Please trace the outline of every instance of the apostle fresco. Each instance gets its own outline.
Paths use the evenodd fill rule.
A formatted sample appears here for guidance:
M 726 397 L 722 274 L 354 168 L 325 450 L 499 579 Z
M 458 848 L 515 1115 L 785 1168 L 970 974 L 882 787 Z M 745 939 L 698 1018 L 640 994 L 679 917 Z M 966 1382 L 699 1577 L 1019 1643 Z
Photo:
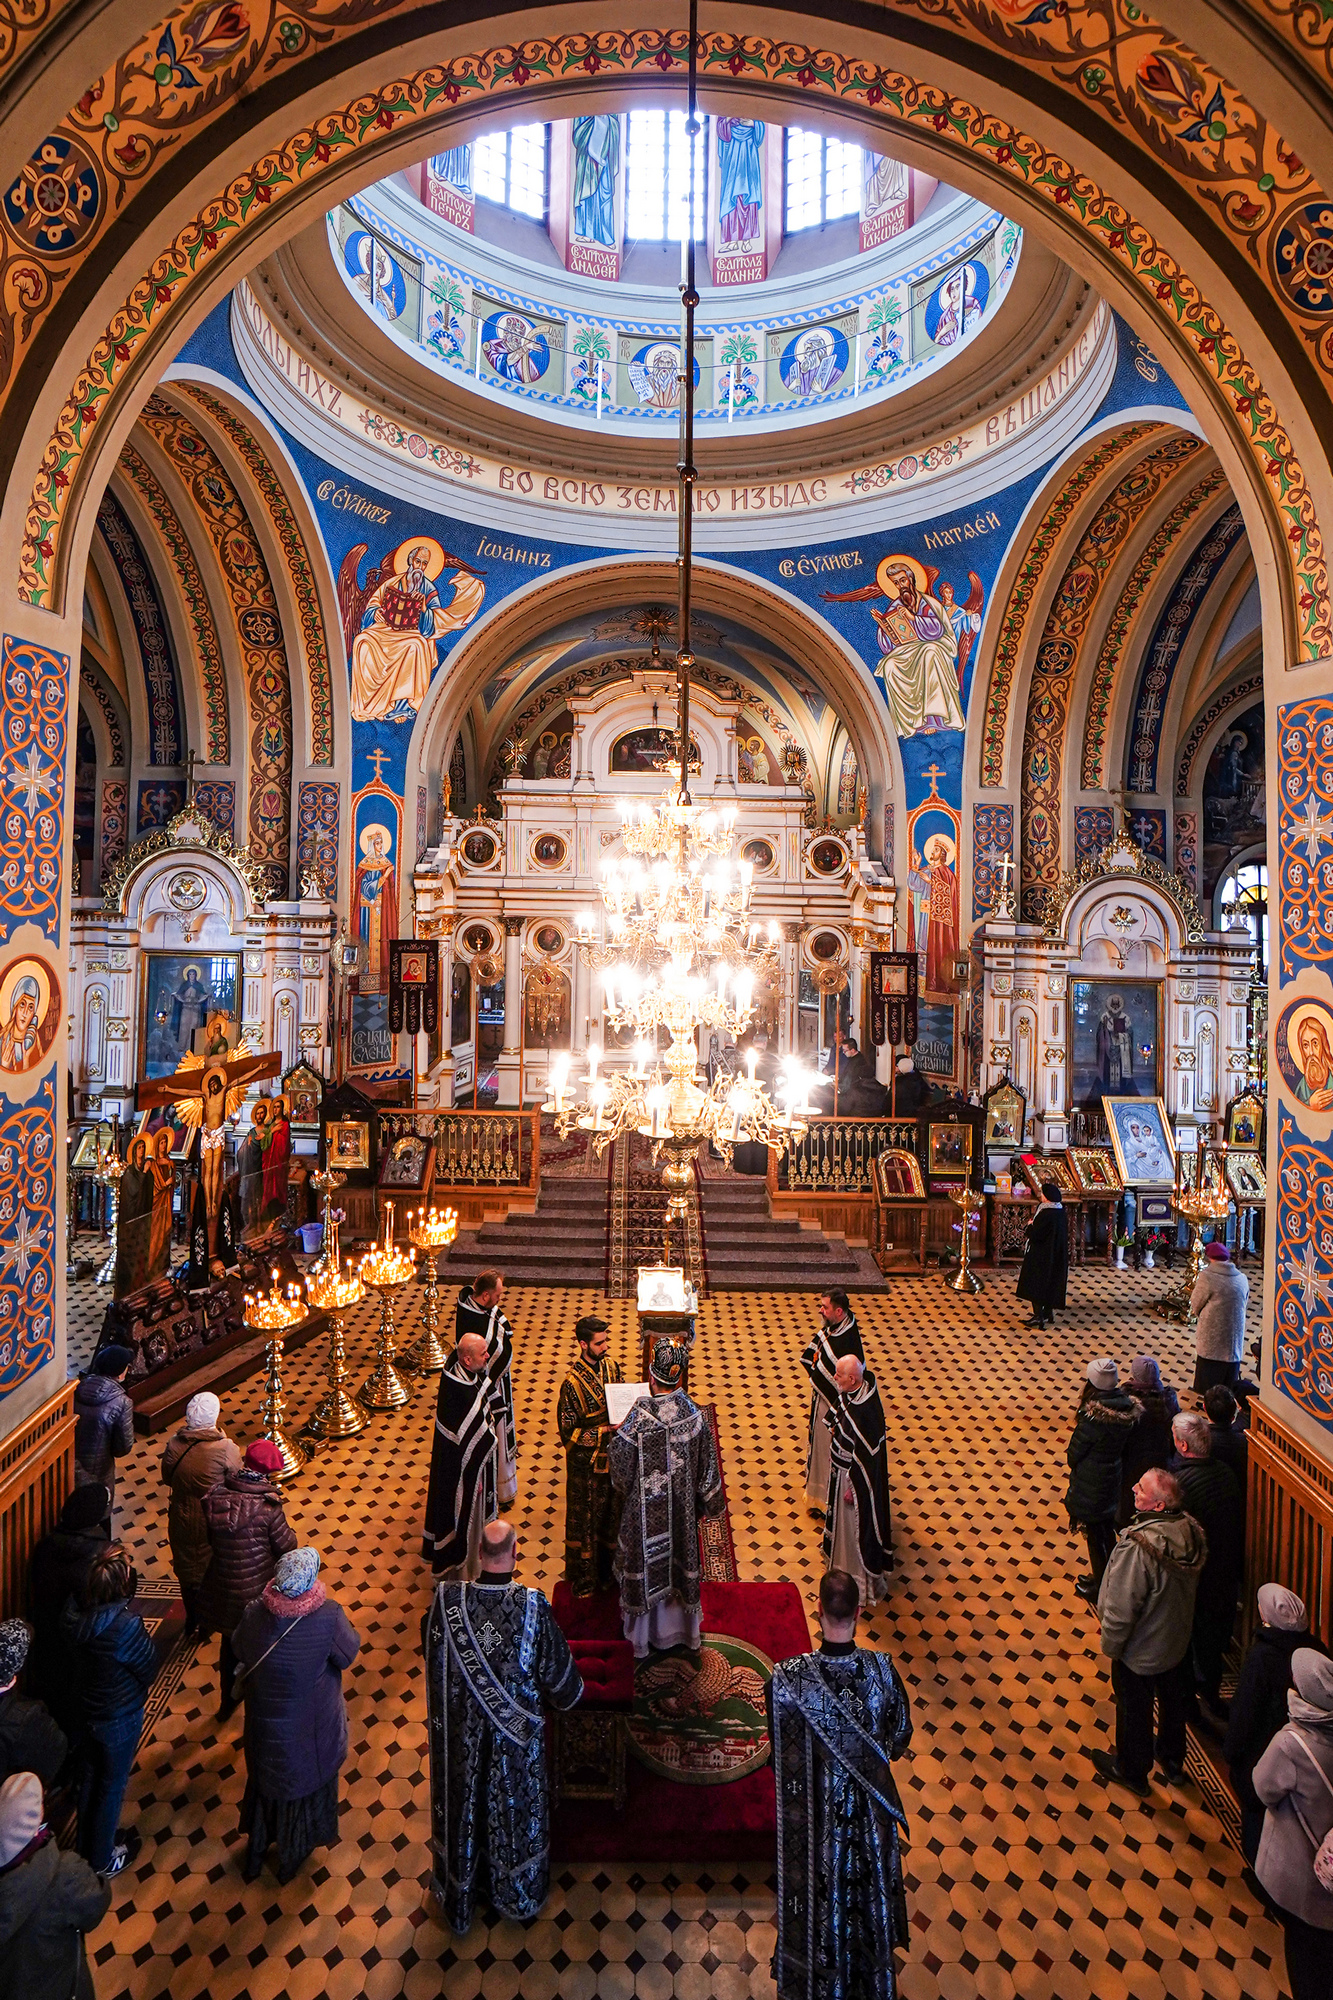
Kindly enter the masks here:
M 763 196 L 762 177 L 762 143 L 765 129 L 762 121 L 719 116 L 715 121 L 719 178 L 719 243 L 730 248 L 756 241 L 760 237 Z
M 409 720 L 421 706 L 440 656 L 438 641 L 466 626 L 480 611 L 486 591 L 482 575 L 428 536 L 405 540 L 358 584 L 357 570 L 368 545 L 359 543 L 344 560 L 339 577 L 339 594 L 351 662 L 351 713 L 356 720 Z M 446 602 L 438 583 L 448 569 L 453 588 Z
M 52 1037 L 46 1030 L 46 1019 L 49 1009 L 50 980 L 46 968 L 34 960 L 25 960 L 13 969 L 0 990 L 0 1073 L 17 1074 L 26 1071 L 43 1058 Z
M 876 625 L 880 658 L 877 671 L 883 682 L 896 733 L 901 737 L 966 728 L 960 692 L 984 605 L 984 588 L 976 574 L 968 571 L 970 591 L 960 616 L 950 587 L 948 599 L 935 591 L 940 571 L 907 555 L 890 555 L 879 562 L 875 583 L 847 593 L 822 592 L 823 601 L 835 603 L 868 602 Z M 873 603 L 878 598 L 887 599 L 887 610 Z
M 620 151 L 620 119 L 615 114 L 576 117 L 573 122 L 572 139 L 574 162 L 572 195 L 574 232 L 577 237 L 614 250 L 616 243 L 614 198 Z
M 354 874 L 352 898 L 352 935 L 366 947 L 366 961 L 360 975 L 360 994 L 387 992 L 389 980 L 389 943 L 397 934 L 398 912 L 396 873 L 391 853 L 392 836 L 388 827 L 378 822 L 362 827 L 359 837 L 360 856 Z
M 957 879 L 954 867 L 954 844 L 944 833 L 926 837 L 924 858 L 913 849 L 908 881 L 912 896 L 916 927 L 916 945 L 921 961 L 924 995 L 950 1000 L 960 986 L 954 968 L 958 955 L 959 908 Z
M 1324 1110 L 1333 1106 L 1333 1054 L 1327 1030 L 1320 1019 L 1311 1014 L 1301 1021 L 1297 1035 L 1301 1072 L 1295 1091 L 1296 1097 L 1313 1109 Z

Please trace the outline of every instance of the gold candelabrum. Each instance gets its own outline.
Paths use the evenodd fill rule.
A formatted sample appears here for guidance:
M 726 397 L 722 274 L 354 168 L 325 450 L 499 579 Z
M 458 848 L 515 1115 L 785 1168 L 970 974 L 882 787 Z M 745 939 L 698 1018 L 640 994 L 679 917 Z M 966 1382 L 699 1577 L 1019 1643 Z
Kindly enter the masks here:
M 312 1306 L 331 1315 L 327 1371 L 327 1390 L 309 1419 L 309 1429 L 318 1436 L 337 1441 L 356 1436 L 365 1426 L 368 1414 L 345 1388 L 350 1376 L 346 1360 L 343 1312 L 365 1296 L 364 1286 L 347 1259 L 347 1272 L 340 1272 L 339 1226 L 332 1209 L 332 1190 L 346 1178 L 331 1168 L 311 1179 L 324 1196 L 324 1239 L 322 1256 L 305 1275 L 305 1284 Z
M 373 1368 L 356 1399 L 368 1410 L 388 1410 L 402 1407 L 410 1397 L 395 1365 L 393 1294 L 411 1280 L 415 1271 L 415 1251 L 406 1255 L 394 1244 L 394 1203 L 385 1203 L 383 1239 L 361 1259 L 358 1275 L 363 1285 L 379 1293 L 381 1313 Z
M 983 1196 L 969 1186 L 949 1191 L 949 1200 L 959 1208 L 961 1215 L 959 1269 L 954 1276 L 944 1280 L 949 1289 L 961 1294 L 976 1295 L 984 1288 L 983 1281 L 971 1268 L 971 1234 L 972 1228 L 983 1207 Z
M 408 1233 L 411 1243 L 425 1253 L 426 1287 L 425 1325 L 417 1340 L 403 1356 L 407 1365 L 423 1374 L 440 1373 L 447 1364 L 447 1356 L 439 1339 L 438 1258 L 439 1251 L 455 1242 L 458 1229 L 457 1211 L 453 1208 L 437 1209 L 433 1204 L 429 1211 L 423 1207 L 415 1212 L 408 1211 Z
M 306 1320 L 307 1308 L 296 1285 L 288 1283 L 285 1294 L 279 1291 L 279 1272 L 273 1268 L 271 1289 L 268 1293 L 244 1294 L 244 1321 L 249 1328 L 268 1333 L 268 1366 L 260 1432 L 281 1454 L 283 1465 L 275 1476 L 280 1483 L 293 1478 L 304 1465 L 304 1454 L 286 1436 L 282 1424 L 285 1408 L 281 1377 L 284 1332 Z
M 95 1284 L 102 1285 L 112 1282 L 117 1255 L 118 1227 L 119 1185 L 126 1170 L 126 1162 L 120 1158 L 118 1149 L 114 1147 L 99 1157 L 93 1176 L 106 1188 L 109 1211 L 109 1243 L 106 1257 L 95 1277 Z
M 1211 1150 L 1202 1143 L 1202 1132 L 1191 1166 L 1187 1165 L 1188 1155 L 1176 1153 L 1176 1186 L 1172 1198 L 1172 1208 L 1186 1223 L 1189 1231 L 1188 1258 L 1185 1279 L 1153 1304 L 1156 1314 L 1177 1324 L 1187 1324 L 1191 1318 L 1190 1300 L 1200 1272 L 1203 1256 L 1203 1229 L 1223 1222 L 1230 1211 L 1232 1200 L 1225 1173 L 1227 1147 L 1224 1142 Z

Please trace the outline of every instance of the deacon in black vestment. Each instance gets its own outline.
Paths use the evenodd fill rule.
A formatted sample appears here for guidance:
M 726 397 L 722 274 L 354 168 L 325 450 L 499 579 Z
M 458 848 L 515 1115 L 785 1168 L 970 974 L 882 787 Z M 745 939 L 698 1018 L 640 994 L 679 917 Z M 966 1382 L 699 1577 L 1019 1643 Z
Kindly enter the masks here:
M 891 1660 L 854 1644 L 858 1604 L 855 1579 L 834 1569 L 821 1582 L 819 1620 L 823 1636 L 820 1650 L 778 1664 L 769 1691 L 769 1722 L 776 1790 L 778 1857 L 777 1946 L 771 1968 L 780 2000 L 892 2000 L 896 1990 L 894 1951 L 907 1949 L 909 1932 L 899 1839 L 907 1824 L 889 1762 L 906 1752 L 912 1736 L 908 1697 Z
M 494 1390 L 487 1371 L 485 1343 L 478 1334 L 467 1334 L 459 1341 L 455 1354 L 440 1376 L 423 1539 L 423 1554 L 437 1575 L 459 1580 L 477 1576 L 481 1531 L 496 1514 L 495 1468 L 497 1444 L 492 1408 Z
M 820 1324 L 801 1355 L 801 1362 L 812 1382 L 806 1476 L 806 1498 L 816 1513 L 825 1507 L 828 1493 L 830 1412 L 837 1393 L 833 1375 L 839 1358 L 850 1355 L 864 1362 L 864 1350 L 859 1328 L 845 1290 L 837 1289 L 821 1295 L 819 1302 Z
M 584 1685 L 544 1594 L 513 1582 L 516 1541 L 509 1522 L 489 1523 L 481 1542 L 479 1580 L 440 1583 L 422 1626 L 426 1656 L 434 1886 L 454 1931 L 466 1933 L 481 1902 L 516 1923 L 536 1918 L 548 1894 L 550 1865 L 548 1784 L 543 1705 L 567 1711 L 579 1701 Z
M 835 1371 L 837 1394 L 832 1410 L 830 1469 L 823 1553 L 830 1568 L 847 1570 L 858 1582 L 863 1603 L 871 1604 L 887 1594 L 889 1573 L 893 1565 L 885 1419 L 874 1374 L 851 1355 L 840 1360 Z
M 1032 1326 L 1040 1328 L 1051 1323 L 1054 1309 L 1065 1307 L 1068 1269 L 1068 1221 L 1058 1184 L 1049 1180 L 1042 1184 L 1042 1200 L 1028 1229 L 1026 1247 L 1015 1296 L 1031 1303 L 1033 1309 Z
M 485 1343 L 488 1357 L 487 1369 L 492 1385 L 497 1445 L 496 1488 L 499 1507 L 508 1507 L 517 1495 L 517 1453 L 511 1371 L 514 1331 L 501 1307 L 505 1288 L 502 1274 L 486 1270 L 460 1292 L 456 1307 L 456 1338 L 460 1340 L 466 1332 L 479 1335 Z

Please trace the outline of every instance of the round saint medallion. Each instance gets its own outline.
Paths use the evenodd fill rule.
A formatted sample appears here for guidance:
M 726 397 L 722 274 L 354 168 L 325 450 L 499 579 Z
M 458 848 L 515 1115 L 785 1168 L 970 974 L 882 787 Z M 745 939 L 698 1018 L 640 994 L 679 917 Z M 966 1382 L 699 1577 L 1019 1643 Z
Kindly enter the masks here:
M 1297 309 L 1321 315 L 1333 312 L 1333 203 L 1325 200 L 1301 203 L 1288 212 L 1274 232 L 1271 251 L 1272 270 L 1278 288 Z
M 467 865 L 474 868 L 488 867 L 493 861 L 497 851 L 497 842 L 491 834 L 483 832 L 473 832 L 466 836 L 462 844 L 462 858 Z
M 196 910 L 205 899 L 207 891 L 205 881 L 197 874 L 180 874 L 173 878 L 168 887 L 167 893 L 168 899 L 177 911 L 184 913 Z
M 756 872 L 763 873 L 772 869 L 776 860 L 775 849 L 770 841 L 761 837 L 755 837 L 746 841 L 741 850 L 741 859 L 749 864 Z
M 847 860 L 846 851 L 840 842 L 831 838 L 817 840 L 811 847 L 809 853 L 810 864 L 816 873 L 832 876 L 838 873 L 845 867 Z
M 557 868 L 563 865 L 568 852 L 567 842 L 561 837 L 554 834 L 541 834 L 533 841 L 531 852 L 533 863 L 544 868 Z
M 811 956 L 821 962 L 829 962 L 838 958 L 843 950 L 842 940 L 837 933 L 830 931 L 820 931 L 809 939 L 808 948 Z

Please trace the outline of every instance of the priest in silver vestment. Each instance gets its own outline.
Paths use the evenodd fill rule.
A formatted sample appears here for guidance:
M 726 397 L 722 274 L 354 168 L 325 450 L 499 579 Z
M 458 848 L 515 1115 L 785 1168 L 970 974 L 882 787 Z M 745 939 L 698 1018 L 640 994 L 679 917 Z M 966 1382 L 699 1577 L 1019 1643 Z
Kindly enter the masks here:
M 456 1339 L 460 1341 L 469 1333 L 481 1337 L 487 1349 L 487 1371 L 493 1389 L 492 1405 L 497 1441 L 495 1481 L 499 1508 L 507 1508 L 517 1496 L 517 1450 L 512 1381 L 513 1329 L 502 1307 L 505 1285 L 501 1272 L 483 1271 L 470 1286 L 462 1287 L 456 1305 Z
M 483 1532 L 477 1581 L 439 1584 L 424 1623 L 431 1792 L 433 1885 L 453 1930 L 464 1934 L 481 1907 L 518 1922 L 536 1918 L 548 1894 L 550 1867 L 549 1805 L 543 1706 L 568 1710 L 581 1699 L 583 1682 L 543 1592 L 514 1583 L 516 1540 L 511 1524 L 496 1519 Z
M 838 1360 L 850 1355 L 864 1362 L 864 1350 L 860 1331 L 846 1291 L 838 1287 L 821 1295 L 818 1302 L 820 1322 L 800 1358 L 811 1381 L 811 1395 L 805 1493 L 812 1512 L 819 1514 L 826 1508 L 828 1491 L 831 1412 L 837 1396 L 834 1373 Z
M 895 1952 L 906 1949 L 910 1939 L 899 1842 L 907 1824 L 890 1762 L 906 1752 L 912 1735 L 908 1697 L 893 1664 L 885 1655 L 856 1647 L 858 1589 L 854 1577 L 837 1569 L 824 1576 L 820 1591 L 821 1648 L 777 1665 L 768 1697 L 777 1811 L 777 1943 L 772 1970 L 780 2000 L 895 2000 Z
M 702 1637 L 699 1519 L 716 1517 L 725 1510 L 724 1490 L 710 1420 L 680 1387 L 688 1356 L 684 1344 L 664 1337 L 655 1344 L 649 1367 L 650 1399 L 637 1401 L 608 1445 L 610 1480 L 624 1498 L 614 1572 L 619 1583 L 623 1626 L 637 1659 L 680 1645 L 698 1651 Z

